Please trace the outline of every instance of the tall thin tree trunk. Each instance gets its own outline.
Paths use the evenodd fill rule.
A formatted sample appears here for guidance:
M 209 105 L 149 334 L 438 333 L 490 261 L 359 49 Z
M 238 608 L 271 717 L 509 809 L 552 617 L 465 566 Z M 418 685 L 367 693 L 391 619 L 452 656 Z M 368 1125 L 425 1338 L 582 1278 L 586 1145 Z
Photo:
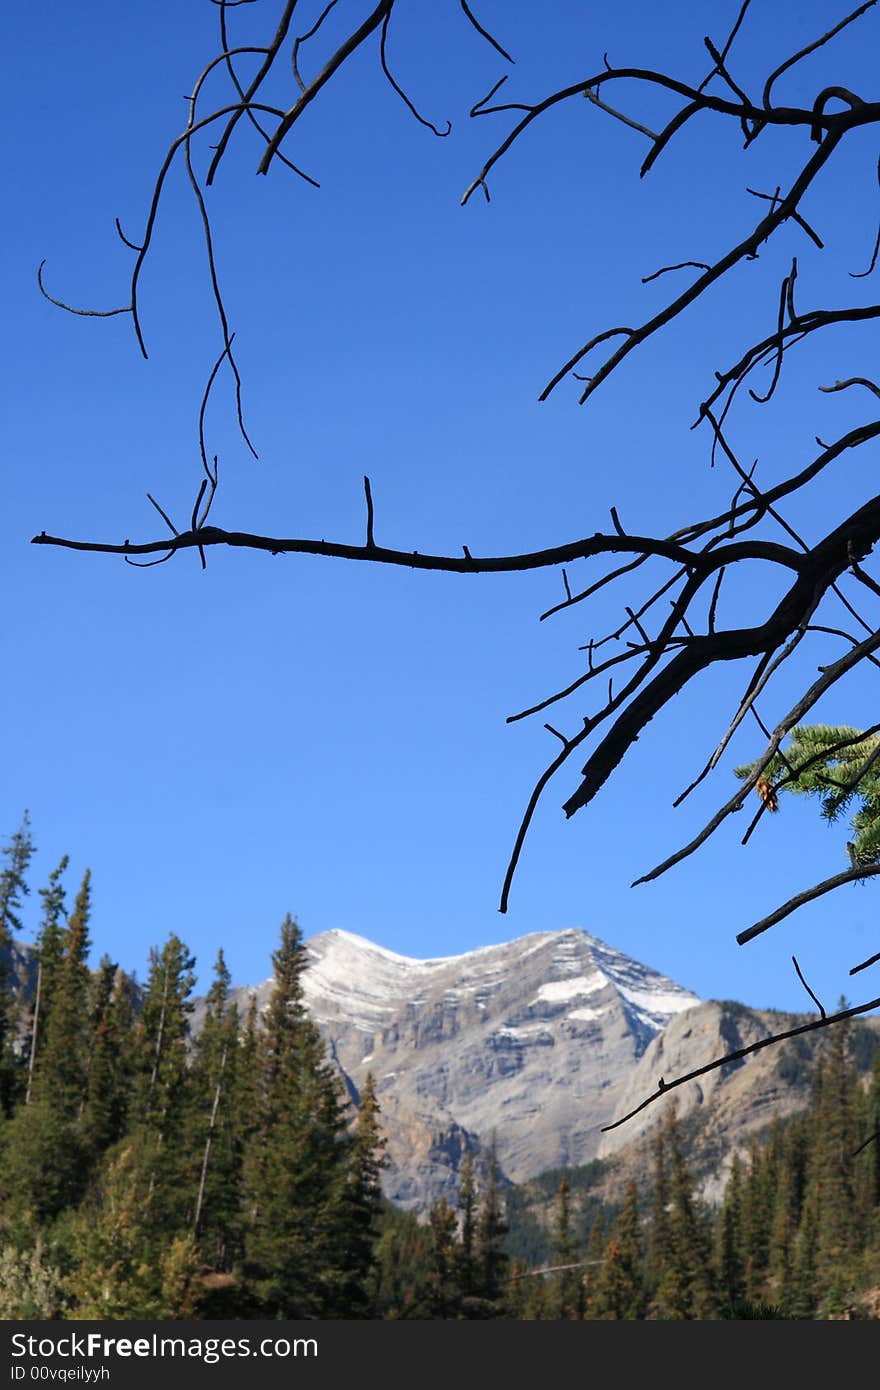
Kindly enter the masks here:
M 221 1094 L 223 1075 L 226 1063 L 228 1048 L 228 1043 L 223 1050 L 220 1069 L 214 1095 L 208 1133 L 205 1144 L 197 1201 L 193 1223 L 193 1233 L 197 1235 L 201 1215 L 210 1155 Z
M 41 997 L 42 969 L 41 959 L 38 963 L 38 969 L 31 1037 L 31 1045 L 28 1069 L 28 1075 L 25 1099 L 25 1107 L 30 1104 L 35 1063 L 37 1052 L 37 1038 Z
M 164 1034 L 167 1004 L 169 980 L 169 971 L 166 963 L 164 978 L 162 1004 L 154 1058 L 154 1062 L 150 1079 L 148 1097 L 148 1110 L 152 1099 L 156 1084 Z

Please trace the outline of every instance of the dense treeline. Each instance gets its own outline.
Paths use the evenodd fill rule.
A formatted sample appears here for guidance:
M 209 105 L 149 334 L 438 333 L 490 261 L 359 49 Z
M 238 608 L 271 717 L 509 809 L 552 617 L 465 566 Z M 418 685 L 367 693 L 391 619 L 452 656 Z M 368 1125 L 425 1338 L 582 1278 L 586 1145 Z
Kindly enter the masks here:
M 356 1116 L 302 1002 L 302 977 L 307 960 L 297 923 L 286 917 L 274 961 L 274 990 L 258 1027 L 254 1007 L 243 1020 L 230 1000 L 230 975 L 219 952 L 199 1034 L 190 1038 L 194 959 L 176 934 L 151 953 L 148 977 L 142 987 L 108 959 L 89 969 L 91 885 L 87 871 L 68 913 L 62 860 L 41 892 L 43 908 L 35 946 L 37 980 L 31 999 L 0 981 L 0 1311 L 3 1318 L 362 1317 L 374 1312 L 373 1273 L 383 1147 L 373 1081 L 364 1083 Z M 5 867 L 0 875 L 0 959 L 8 963 L 33 848 L 27 819 L 4 850 Z
M 295 920 L 282 923 L 270 1001 L 258 1022 L 254 1000 L 243 1018 L 230 997 L 230 974 L 219 951 L 200 1029 L 191 1035 L 195 960 L 176 934 L 152 952 L 143 986 L 106 958 L 90 969 L 91 880 L 87 871 L 68 909 L 65 857 L 39 891 L 42 906 L 33 954 L 37 976 L 32 991 L 16 990 L 8 977 L 33 848 L 27 817 L 2 851 L 0 878 L 0 1318 L 199 1318 L 586 1319 L 826 1318 L 880 1305 L 880 1141 L 880 1048 L 866 1073 L 853 1062 L 853 1039 L 871 1036 L 834 1028 L 813 1069 L 810 1106 L 733 1158 L 720 1208 L 700 1203 L 673 1108 L 654 1134 L 650 1172 L 614 1206 L 602 1205 L 593 1187 L 600 1167 L 560 1175 L 552 1203 L 548 1260 L 513 1259 L 508 1252 L 508 1209 L 518 1222 L 516 1249 L 523 1250 L 522 1205 L 506 1196 L 493 1142 L 479 1161 L 466 1154 L 455 1205 L 441 1198 L 423 1220 L 383 1204 L 380 1184 L 384 1144 L 373 1081 L 366 1078 L 355 1114 L 303 1002 L 304 943 Z
M 521 1319 L 687 1319 L 818 1318 L 880 1315 L 880 1142 L 880 1104 L 880 1049 L 876 1049 L 867 1079 L 852 1059 L 852 1035 L 839 1026 L 828 1036 L 813 1071 L 809 1106 L 784 1125 L 776 1121 L 745 1155 L 733 1156 L 722 1204 L 711 1209 L 699 1201 L 674 1108 L 669 1110 L 653 1137 L 650 1171 L 641 1185 L 631 1180 L 621 1203 L 603 1206 L 593 1190 L 601 1164 L 560 1176 L 545 1237 L 550 1253 L 538 1263 L 510 1259 L 500 1273 L 493 1315 Z M 410 1220 L 389 1224 L 382 1241 L 384 1266 L 396 1272 L 398 1286 L 433 1290 L 418 1305 L 417 1316 L 469 1316 L 461 1270 L 469 1265 L 466 1245 L 444 1203 L 432 1209 L 427 1229 Z M 464 1186 L 458 1229 L 467 1230 Z M 510 1203 L 520 1224 L 524 1203 Z M 579 1186 L 577 1210 L 571 1200 Z

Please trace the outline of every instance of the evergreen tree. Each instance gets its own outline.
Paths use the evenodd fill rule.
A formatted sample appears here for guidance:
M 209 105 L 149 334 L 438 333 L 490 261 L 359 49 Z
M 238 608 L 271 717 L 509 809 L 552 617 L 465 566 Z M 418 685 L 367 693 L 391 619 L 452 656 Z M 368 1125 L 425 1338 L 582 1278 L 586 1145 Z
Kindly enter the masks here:
M 34 1072 L 31 1104 L 21 1109 L 10 1126 L 10 1155 L 13 1180 L 20 1199 L 43 1219 L 54 1215 L 77 1200 L 87 1179 L 80 1119 L 85 1100 L 89 1044 L 89 923 L 91 908 L 90 872 L 86 871 L 64 934 L 64 948 L 46 1032 L 45 1045 Z
M 554 1277 L 554 1317 L 558 1319 L 576 1319 L 584 1317 L 582 1270 L 568 1267 L 578 1263 L 580 1252 L 579 1243 L 572 1230 L 570 1203 L 571 1183 L 566 1175 L 561 1181 L 557 1190 L 557 1203 L 551 1253 L 551 1263 L 562 1267 Z
M 388 1206 L 379 1217 L 379 1230 L 375 1253 L 375 1264 L 370 1286 L 372 1303 L 377 1317 L 384 1319 L 424 1319 L 431 1317 L 432 1297 L 431 1273 L 432 1265 L 432 1236 L 429 1224 L 420 1222 L 413 1212 L 399 1210 Z
M 594 1210 L 587 1240 L 584 1260 L 583 1291 L 585 1317 L 592 1318 L 599 1316 L 597 1312 L 597 1295 L 609 1232 L 607 1228 L 606 1213 L 601 1205 Z
M 37 975 L 28 1052 L 28 1075 L 25 1103 L 30 1103 L 36 1062 L 45 1038 L 48 1018 L 64 953 L 64 923 L 66 919 L 66 894 L 62 880 L 69 863 L 68 856 L 64 855 L 55 870 L 50 874 L 47 887 L 38 890 L 43 901 L 43 912 L 36 942 Z
M 771 811 L 778 808 L 777 785 L 786 792 L 818 798 L 822 817 L 830 823 L 836 822 L 855 802 L 858 806 L 850 821 L 854 837 L 846 846 L 852 867 L 874 865 L 880 858 L 880 735 L 863 736 L 860 730 L 848 726 L 800 725 L 792 729 L 789 745 L 770 760 L 756 788 Z M 742 779 L 752 774 L 755 763 L 735 767 L 734 774 Z M 793 771 L 799 773 L 796 780 L 786 781 Z
M 591 1310 L 591 1316 L 602 1319 L 639 1320 L 645 1317 L 646 1304 L 641 1227 L 637 1187 L 634 1181 L 629 1182 L 623 1207 L 613 1226 L 606 1246 L 604 1259 L 597 1276 Z
M 134 1051 L 135 989 L 133 980 L 105 957 L 97 981 L 85 1100 L 82 1118 L 82 1137 L 84 1150 L 90 1162 L 95 1163 L 105 1151 L 123 1137 L 127 1127 L 131 1089 L 135 1065 Z
M 238 1127 L 235 1103 L 239 1048 L 238 1011 L 229 996 L 231 979 L 222 950 L 218 950 L 213 983 L 206 996 L 204 1021 L 196 1041 L 188 1079 L 189 1101 L 187 1140 L 190 1154 L 188 1180 L 196 1190 L 191 1228 L 212 1268 L 224 1271 L 237 1254 L 242 1190 L 243 1135 Z
M 0 874 L 0 1116 L 10 1113 L 15 1096 L 17 1075 L 19 1066 L 15 1048 L 18 1030 L 19 1006 L 13 989 L 9 957 L 13 943 L 13 934 L 22 932 L 22 922 L 19 914 L 23 899 L 29 892 L 26 875 L 34 849 L 28 812 L 25 811 L 20 825 L 0 852 L 6 863 Z
M 671 1198 L 667 1162 L 665 1125 L 658 1125 L 652 1143 L 652 1166 L 651 1201 L 647 1259 L 647 1279 L 650 1313 L 661 1307 L 668 1297 L 665 1291 L 661 1294 L 661 1282 L 668 1282 L 667 1273 L 672 1257 L 672 1248 L 670 1218 Z
M 477 1194 L 473 1151 L 468 1147 L 463 1158 L 460 1172 L 458 1198 L 459 1214 L 459 1281 L 463 1296 L 466 1300 L 475 1297 L 477 1290 L 476 1249 Z
M 360 1095 L 357 1114 L 346 1161 L 347 1171 L 332 1218 L 338 1232 L 338 1250 L 335 1261 L 337 1271 L 333 1304 L 339 1315 L 350 1318 L 370 1316 L 373 1308 L 372 1293 L 379 1217 L 382 1209 L 381 1173 L 388 1161 L 385 1153 L 386 1141 L 380 1127 L 380 1112 L 373 1075 L 368 1072 Z
M 857 1222 L 856 1185 L 856 1151 L 861 1141 L 859 1083 L 849 1057 L 849 1024 L 843 1024 L 831 1030 L 827 1055 L 818 1070 L 817 1094 L 813 1119 L 814 1135 L 808 1167 L 808 1184 L 817 1196 L 817 1272 L 821 1288 L 828 1288 L 837 1273 L 851 1270 L 861 1246 L 862 1235 Z
M 245 1158 L 245 1243 L 244 1272 L 263 1316 L 291 1318 L 322 1316 L 333 1297 L 339 1273 L 333 1258 L 340 1245 L 334 1219 L 338 1216 L 340 1192 L 348 1177 L 343 1102 L 340 1084 L 328 1067 L 319 1033 L 304 1011 L 301 977 L 307 962 L 299 926 L 288 916 L 282 925 L 280 946 L 274 955 L 274 987 L 258 1044 L 260 1094 L 258 1124 L 250 1139 Z
M 729 1176 L 718 1218 L 716 1236 L 715 1263 L 719 1290 L 722 1298 L 732 1309 L 745 1295 L 745 1271 L 743 1253 L 742 1201 L 743 1174 L 741 1160 L 738 1153 L 734 1153 Z
M 461 1295 L 458 1279 L 457 1219 L 455 1210 L 450 1206 L 445 1197 L 441 1197 L 430 1209 L 428 1218 L 431 1235 L 430 1307 L 429 1317 L 440 1319 L 451 1319 L 459 1316 Z
M 184 1319 L 196 1316 L 199 1303 L 198 1254 L 191 1235 L 167 1230 L 157 1206 L 158 1187 L 134 1140 L 123 1144 L 109 1157 L 90 1196 L 73 1221 L 75 1263 L 66 1282 L 71 1305 L 69 1316 L 78 1319 Z
M 155 1219 L 169 1230 L 189 1230 L 196 1196 L 192 1183 L 187 1181 L 187 1063 L 195 961 L 185 944 L 172 932 L 162 950 L 150 950 L 150 968 L 133 1042 L 135 1079 L 130 1117 L 138 1158 L 147 1174 Z
M 777 1186 L 768 1245 L 767 1282 L 767 1296 L 775 1303 L 783 1306 L 791 1277 L 794 1242 L 800 1217 L 803 1183 L 800 1161 L 802 1156 L 796 1127 L 786 1133 L 777 1168 Z
M 508 1259 L 502 1247 L 507 1230 L 507 1222 L 500 1190 L 500 1175 L 497 1159 L 495 1134 L 493 1134 L 483 1162 L 481 1199 L 477 1221 L 476 1240 L 479 1295 L 500 1312 L 500 1303 L 505 1293 Z
M 800 1319 L 811 1319 L 816 1315 L 817 1295 L 818 1195 L 814 1188 L 807 1195 L 793 1249 L 792 1268 L 787 1290 L 784 1310 L 788 1317 Z
M 660 1178 L 661 1196 L 654 1195 L 654 1213 L 661 1223 L 662 1240 L 656 1243 L 653 1255 L 655 1286 L 652 1302 L 652 1316 L 661 1319 L 699 1319 L 715 1316 L 716 1305 L 711 1276 L 708 1229 L 697 1208 L 690 1174 L 684 1161 L 674 1110 L 670 1110 L 666 1117 L 656 1152 L 655 1181 Z M 660 1209 L 663 1197 L 668 1199 Z

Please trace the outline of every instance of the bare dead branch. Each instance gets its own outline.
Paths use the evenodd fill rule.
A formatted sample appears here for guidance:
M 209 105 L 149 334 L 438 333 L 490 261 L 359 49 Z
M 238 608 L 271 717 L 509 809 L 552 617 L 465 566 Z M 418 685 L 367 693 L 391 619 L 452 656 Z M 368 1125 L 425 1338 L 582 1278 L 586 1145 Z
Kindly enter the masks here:
M 45 259 L 40 262 L 37 272 L 38 287 L 43 297 L 53 304 L 72 314 L 91 317 L 111 317 L 119 314 L 132 312 L 132 304 L 108 310 L 95 310 L 85 309 L 73 306 L 49 294 L 44 285 L 42 275 Z
M 818 389 L 822 392 L 827 393 L 831 393 L 843 390 L 855 385 L 860 385 L 866 388 L 880 399 L 880 387 L 876 383 L 865 377 L 853 377 L 845 380 L 835 382 L 833 386 L 819 386 Z
M 321 27 L 329 14 L 336 5 L 337 0 L 330 0 L 324 8 L 311 28 L 303 34 L 296 37 L 293 44 L 291 61 L 294 77 L 302 93 L 306 91 L 306 85 L 301 76 L 298 66 L 298 56 L 301 45 L 315 35 Z
M 611 1124 L 603 1127 L 602 1132 L 607 1132 L 619 1127 L 672 1090 L 722 1067 L 791 1038 L 832 1026 L 845 1020 L 868 1012 L 880 1006 L 880 997 L 863 1004 L 769 1036 L 743 1048 L 732 1051 L 707 1064 L 669 1082 L 662 1079 L 657 1092 L 648 1097 L 632 1110 Z
M 762 104 L 766 111 L 770 109 L 772 89 L 779 77 L 808 55 L 816 51 L 876 4 L 876 0 L 866 0 L 863 4 L 849 14 L 830 30 L 825 33 L 819 38 L 803 48 L 787 59 L 772 72 L 766 81 L 762 95 Z
M 793 954 L 791 958 L 798 977 L 804 988 L 816 1006 L 822 1019 L 826 1018 L 826 1011 L 806 981 L 796 958 Z
M 692 260 L 688 260 L 672 265 L 664 266 L 647 276 L 642 277 L 642 283 L 645 284 L 650 282 L 662 275 L 673 271 L 689 267 L 696 268 L 708 271 L 711 267 L 707 263 Z
M 249 103 L 249 99 L 239 79 L 233 60 L 233 54 L 228 39 L 225 10 L 229 7 L 221 1 L 220 8 L 220 22 L 221 44 L 224 51 L 226 68 L 235 90 L 244 108 L 250 124 L 267 144 L 271 137 L 268 132 L 258 120 Z M 317 181 L 289 159 L 286 155 L 279 151 L 277 156 L 285 166 L 311 186 L 317 188 L 321 187 Z M 268 55 L 270 50 L 258 50 Z M 337 1 L 331 0 L 331 6 Z
M 591 87 L 586 87 L 584 93 L 585 98 L 604 111 L 627 126 L 645 135 L 654 141 L 659 138 L 657 134 L 649 128 L 629 117 L 615 108 L 602 101 L 598 95 Z
M 259 163 L 257 172 L 264 175 L 268 172 L 271 163 L 282 142 L 297 120 L 347 58 L 381 25 L 393 6 L 394 0 L 379 0 L 379 4 L 357 29 L 351 33 L 301 95 L 297 102 L 283 115 Z M 211 169 L 215 167 L 223 150 L 219 148 Z M 294 5 L 289 1 L 286 12 L 287 18 Z
M 369 550 L 375 547 L 373 528 L 374 524 L 374 511 L 370 480 L 365 474 L 363 479 L 367 512 L 366 533 L 366 545 Z M 470 560 L 470 556 L 466 546 L 464 549 L 465 557 Z
M 514 65 L 514 60 L 489 31 L 482 26 L 469 7 L 466 0 L 460 0 L 462 10 L 469 21 L 476 31 L 507 61 Z
M 850 969 L 849 974 L 853 975 L 870 966 L 880 961 L 880 953 L 876 953 Z
M 747 929 L 737 934 L 736 939 L 739 944 L 746 944 L 804 905 L 847 883 L 861 881 L 880 873 L 880 864 L 857 868 L 851 868 L 831 877 L 796 895 L 774 911 Z
M 226 149 L 238 122 L 243 113 L 255 110 L 254 99 L 272 67 L 287 36 L 297 0 L 286 0 L 274 37 L 266 50 L 264 60 L 244 94 L 239 93 L 240 101 L 228 112 L 230 119 L 220 138 L 206 176 L 206 185 L 211 186 Z M 223 21 L 223 10 L 221 6 L 221 24 Z
M 421 115 L 409 97 L 393 76 L 388 65 L 386 50 L 388 30 L 392 9 L 389 5 L 382 22 L 380 36 L 380 63 L 387 80 L 418 122 L 433 132 L 437 137 L 444 138 L 450 134 L 452 129 L 452 123 L 447 120 L 447 130 L 440 130 L 429 120 Z

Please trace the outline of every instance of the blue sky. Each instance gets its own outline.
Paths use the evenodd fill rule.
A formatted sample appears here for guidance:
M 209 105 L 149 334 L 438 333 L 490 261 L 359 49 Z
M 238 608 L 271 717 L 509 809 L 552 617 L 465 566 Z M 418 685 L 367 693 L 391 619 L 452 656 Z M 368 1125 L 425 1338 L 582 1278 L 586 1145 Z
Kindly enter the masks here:
M 213 550 L 204 574 L 191 553 L 155 570 L 28 544 L 35 531 L 109 541 L 161 534 L 147 491 L 185 528 L 198 484 L 197 405 L 220 344 L 195 206 L 179 168 L 170 176 L 141 290 L 146 363 L 126 317 L 70 317 L 39 298 L 34 273 L 43 257 L 49 292 L 87 308 L 126 303 L 131 254 L 115 236 L 114 217 L 137 242 L 156 170 L 185 119 L 184 95 L 217 48 L 217 7 L 200 0 L 135 7 L 99 0 L 85 7 L 29 6 L 11 18 L 5 78 L 11 112 L 5 137 L 3 578 L 2 837 L 29 807 L 37 843 L 29 921 L 33 931 L 38 888 L 63 853 L 71 855 L 70 892 L 87 865 L 94 875 L 94 945 L 143 975 L 149 947 L 176 930 L 196 954 L 202 983 L 221 944 L 238 983 L 264 978 L 284 912 L 297 914 L 307 936 L 339 926 L 416 957 L 453 954 L 527 933 L 579 925 L 703 995 L 798 1010 L 808 1002 L 791 966 L 792 951 L 825 1004 L 877 994 L 866 972 L 856 993 L 847 969 L 878 948 L 871 884 L 816 903 L 744 949 L 734 935 L 794 891 L 845 866 L 843 828 L 830 830 L 794 801 L 742 850 L 737 816 L 696 856 L 655 884 L 630 890 L 630 881 L 686 840 L 735 786 L 730 767 L 760 751 L 760 734 L 746 726 L 715 776 L 677 812 L 670 809 L 726 725 L 748 673 L 741 666 L 706 677 L 653 722 L 597 802 L 566 823 L 559 807 L 576 785 L 578 764 L 551 783 L 526 844 L 506 917 L 496 911 L 507 858 L 531 785 L 556 748 L 540 721 L 504 721 L 584 670 L 579 646 L 620 619 L 619 597 L 539 623 L 538 615 L 563 595 L 559 573 L 466 577 L 386 571 L 339 561 Z M 362 541 L 364 473 L 371 475 L 378 542 L 423 551 L 500 553 L 536 549 L 606 528 L 612 504 L 630 530 L 664 532 L 724 506 L 731 476 L 708 468 L 708 437 L 688 428 L 713 376 L 773 326 L 779 281 L 797 254 L 801 306 L 872 301 L 872 282 L 847 275 L 867 264 L 878 211 L 875 146 L 857 136 L 809 197 L 827 250 L 820 254 L 795 227 L 637 355 L 583 408 L 571 382 L 539 405 L 541 388 L 579 343 L 608 325 L 642 319 L 665 302 L 672 277 L 640 284 L 664 262 L 716 258 L 757 216 L 745 188 L 784 185 L 808 153 L 803 132 L 765 137 L 744 154 L 735 127 L 697 120 L 640 183 L 646 139 L 581 102 L 538 121 L 492 174 L 492 203 L 459 198 L 510 124 L 508 115 L 468 120 L 468 109 L 508 67 L 466 24 L 455 0 L 431 7 L 400 1 L 388 40 L 393 69 L 423 113 L 453 133 L 441 141 L 417 124 L 379 73 L 375 41 L 321 94 L 285 149 L 322 184 L 316 191 L 280 167 L 257 179 L 258 143 L 243 132 L 208 195 L 256 462 L 236 435 L 227 380 L 211 400 L 207 447 L 220 458 L 221 486 L 211 519 L 229 529 Z M 705 73 L 706 5 L 622 2 L 609 11 L 562 1 L 534 8 L 484 2 L 477 12 L 517 59 L 505 91 L 530 101 L 613 62 L 654 65 L 697 82 Z M 794 355 L 772 406 L 741 411 L 735 437 L 769 481 L 812 458 L 813 442 L 871 418 L 866 403 L 815 389 L 870 364 L 869 330 L 843 330 Z M 738 77 L 755 85 L 779 61 L 843 15 L 816 0 L 785 9 L 757 0 L 733 52 Z M 779 83 L 796 102 L 830 79 L 869 91 L 879 18 L 871 11 L 859 29 Z M 816 537 L 847 514 L 875 445 L 846 460 L 790 517 Z M 876 718 L 876 669 L 839 688 L 816 712 L 828 721 L 866 725 Z M 229 12 L 235 41 L 259 42 L 277 23 L 272 2 Z M 302 68 L 314 74 L 356 7 L 343 0 L 339 22 L 302 49 Z M 648 124 L 669 118 L 676 106 L 635 93 L 619 103 Z M 756 565 L 730 604 L 764 598 L 768 576 Z M 774 723 L 797 690 L 788 675 L 761 710 Z M 711 35 L 722 42 L 738 5 L 711 6 Z M 546 716 L 574 729 L 596 697 Z M 807 671 L 839 650 L 813 645 Z

